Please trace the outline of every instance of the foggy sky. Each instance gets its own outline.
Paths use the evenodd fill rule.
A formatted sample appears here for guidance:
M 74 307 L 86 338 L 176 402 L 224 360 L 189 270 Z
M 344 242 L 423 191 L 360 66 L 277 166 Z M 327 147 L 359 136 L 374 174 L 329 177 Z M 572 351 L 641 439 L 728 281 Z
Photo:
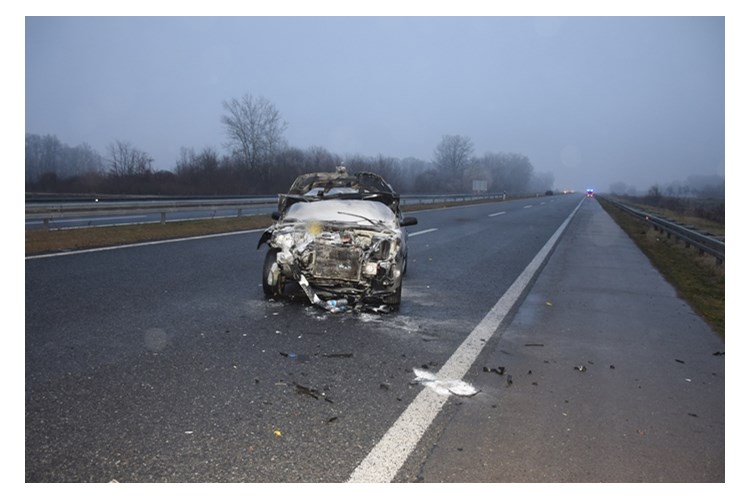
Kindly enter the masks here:
M 504 152 L 528 155 L 537 172 L 552 172 L 556 188 L 608 190 L 613 182 L 624 182 L 640 189 L 697 175 L 724 175 L 725 96 L 724 19 L 720 17 L 568 17 L 552 18 L 508 17 L 231 17 L 227 18 L 27 17 L 25 24 L 25 132 L 54 135 L 70 146 L 86 143 L 104 155 L 113 141 L 125 141 L 154 157 L 154 169 L 173 169 L 181 147 L 212 147 L 224 154 L 225 132 L 221 124 L 222 102 L 246 93 L 270 99 L 288 124 L 286 139 L 293 147 L 321 146 L 341 156 L 353 154 L 432 160 L 434 149 L 444 134 L 471 137 L 475 154 Z

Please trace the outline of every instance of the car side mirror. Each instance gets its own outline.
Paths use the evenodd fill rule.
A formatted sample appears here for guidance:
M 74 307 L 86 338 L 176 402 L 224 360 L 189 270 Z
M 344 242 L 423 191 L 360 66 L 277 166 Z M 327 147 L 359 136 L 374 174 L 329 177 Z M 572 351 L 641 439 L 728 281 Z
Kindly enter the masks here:
M 414 217 L 404 217 L 400 224 L 401 227 L 416 225 L 418 222 L 416 218 Z
M 271 212 L 271 216 L 272 220 L 277 221 L 281 218 L 281 216 L 280 212 L 276 211 Z

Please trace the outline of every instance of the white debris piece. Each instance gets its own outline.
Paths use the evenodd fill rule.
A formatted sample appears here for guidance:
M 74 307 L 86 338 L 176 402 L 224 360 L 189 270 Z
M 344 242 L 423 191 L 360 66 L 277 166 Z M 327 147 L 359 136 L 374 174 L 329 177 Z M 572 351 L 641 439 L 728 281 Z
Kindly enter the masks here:
M 416 376 L 415 381 L 419 382 L 423 385 L 430 388 L 440 395 L 454 395 L 468 397 L 473 396 L 480 392 L 471 385 L 460 380 L 438 380 L 436 375 L 424 370 L 414 368 L 414 372 Z

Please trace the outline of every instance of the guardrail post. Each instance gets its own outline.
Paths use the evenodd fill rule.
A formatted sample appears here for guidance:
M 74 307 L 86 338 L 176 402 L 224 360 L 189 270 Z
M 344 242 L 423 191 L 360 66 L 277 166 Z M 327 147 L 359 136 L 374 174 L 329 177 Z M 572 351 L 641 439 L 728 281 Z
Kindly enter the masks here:
M 160 222 L 161 224 L 165 224 L 166 220 L 166 213 L 167 212 L 164 211 L 160 212 Z
M 237 212 L 237 216 L 238 218 L 242 216 L 242 208 L 238 208 Z

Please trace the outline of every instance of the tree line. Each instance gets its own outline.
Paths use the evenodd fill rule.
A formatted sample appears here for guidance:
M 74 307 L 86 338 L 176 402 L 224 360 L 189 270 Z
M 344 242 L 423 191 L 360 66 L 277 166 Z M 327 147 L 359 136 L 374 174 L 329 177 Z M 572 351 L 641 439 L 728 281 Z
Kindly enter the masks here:
M 284 136 L 287 125 L 277 108 L 268 99 L 246 95 L 223 102 L 224 113 L 220 120 L 226 135 L 225 152 L 209 146 L 197 151 L 192 148 L 182 148 L 172 170 L 154 170 L 152 156 L 125 141 L 114 141 L 103 154 L 86 144 L 71 146 L 64 144 L 55 136 L 26 133 L 26 192 L 168 195 L 240 195 L 269 194 L 286 191 L 296 177 L 304 173 L 333 170 L 338 165 L 345 164 L 350 172 L 367 171 L 381 175 L 398 191 L 404 193 L 466 193 L 478 188 L 492 192 L 520 193 L 541 192 L 551 189 L 554 182 L 553 174 L 538 174 L 526 155 L 511 153 L 487 153 L 477 157 L 471 138 L 458 135 L 444 135 L 437 144 L 431 161 L 414 158 L 397 158 L 385 156 L 339 155 L 317 146 L 303 149 L 289 145 Z

